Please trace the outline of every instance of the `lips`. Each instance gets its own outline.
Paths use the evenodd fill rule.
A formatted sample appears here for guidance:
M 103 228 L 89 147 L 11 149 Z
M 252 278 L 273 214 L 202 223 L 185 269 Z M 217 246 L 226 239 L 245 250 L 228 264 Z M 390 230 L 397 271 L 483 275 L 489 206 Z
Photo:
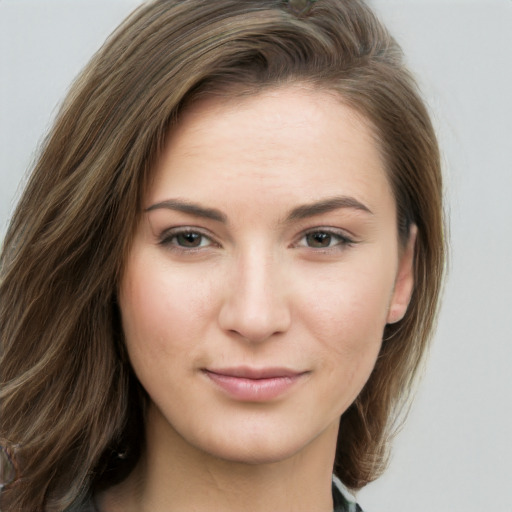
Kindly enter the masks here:
M 237 367 L 235 368 L 225 368 L 203 369 L 203 372 L 215 386 L 230 397 L 236 400 L 251 402 L 260 402 L 269 401 L 280 397 L 289 391 L 309 373 L 283 368 L 268 368 L 258 369 L 246 367 Z

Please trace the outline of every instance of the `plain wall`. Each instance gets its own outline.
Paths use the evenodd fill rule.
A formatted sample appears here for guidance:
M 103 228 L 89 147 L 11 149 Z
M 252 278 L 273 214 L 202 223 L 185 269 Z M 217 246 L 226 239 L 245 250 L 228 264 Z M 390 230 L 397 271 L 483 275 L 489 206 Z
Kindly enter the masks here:
M 512 480 L 512 387 L 510 373 L 512 358 L 512 92 L 512 0 L 374 0 L 369 2 L 378 10 L 402 46 L 431 107 L 440 138 L 445 168 L 447 206 L 450 222 L 451 257 L 442 313 L 426 373 L 406 426 L 396 440 L 390 469 L 383 477 L 358 494 L 365 512 L 449 512 L 512 511 L 510 487 Z M 28 167 L 72 79 L 119 21 L 140 2 L 133 0 L 0 0 L 0 237 L 4 231 Z

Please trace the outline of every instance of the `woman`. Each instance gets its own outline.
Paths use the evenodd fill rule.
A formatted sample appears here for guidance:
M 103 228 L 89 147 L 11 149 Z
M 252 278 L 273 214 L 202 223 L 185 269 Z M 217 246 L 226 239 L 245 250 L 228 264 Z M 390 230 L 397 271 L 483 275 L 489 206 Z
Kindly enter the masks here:
M 97 53 L 71 89 L 11 222 L 1 258 L 0 307 L 2 402 L 0 439 L 18 474 L 1 492 L 2 511 L 254 510 L 339 511 L 358 509 L 347 488 L 356 490 L 378 477 L 385 465 L 389 439 L 419 369 L 434 322 L 443 268 L 442 191 L 437 143 L 428 114 L 402 61 L 398 46 L 368 8 L 358 0 L 279 1 L 275 0 L 156 0 L 136 10 Z

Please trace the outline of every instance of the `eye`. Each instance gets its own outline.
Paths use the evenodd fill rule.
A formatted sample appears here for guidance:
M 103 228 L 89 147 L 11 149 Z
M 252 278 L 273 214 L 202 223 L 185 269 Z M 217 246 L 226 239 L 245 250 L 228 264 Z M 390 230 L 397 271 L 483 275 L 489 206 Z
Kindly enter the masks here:
M 209 245 L 206 243 L 206 237 L 199 233 L 189 232 L 184 232 L 186 233 L 181 233 L 174 236 L 173 239 L 175 239 L 177 245 L 182 246 L 180 247 L 195 248 L 200 247 L 204 245 Z
M 176 229 L 167 230 L 161 237 L 160 244 L 166 246 L 179 250 L 194 249 L 198 249 L 210 246 L 213 244 L 211 238 L 197 230 L 189 229 Z
M 330 249 L 338 246 L 341 247 L 353 244 L 354 242 L 345 235 L 337 231 L 322 229 L 317 229 L 317 230 L 306 232 L 300 239 L 297 245 L 302 247 L 306 247 L 314 249 Z

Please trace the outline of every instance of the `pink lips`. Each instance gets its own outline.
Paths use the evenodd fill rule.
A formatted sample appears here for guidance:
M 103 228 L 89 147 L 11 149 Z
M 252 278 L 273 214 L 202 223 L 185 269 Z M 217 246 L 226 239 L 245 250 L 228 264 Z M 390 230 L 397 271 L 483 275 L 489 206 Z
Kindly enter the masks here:
M 277 368 L 255 369 L 241 367 L 239 368 L 205 369 L 203 371 L 212 381 L 232 398 L 243 401 L 262 402 L 274 399 L 285 393 L 307 374 L 307 372 L 298 372 L 283 368 Z

